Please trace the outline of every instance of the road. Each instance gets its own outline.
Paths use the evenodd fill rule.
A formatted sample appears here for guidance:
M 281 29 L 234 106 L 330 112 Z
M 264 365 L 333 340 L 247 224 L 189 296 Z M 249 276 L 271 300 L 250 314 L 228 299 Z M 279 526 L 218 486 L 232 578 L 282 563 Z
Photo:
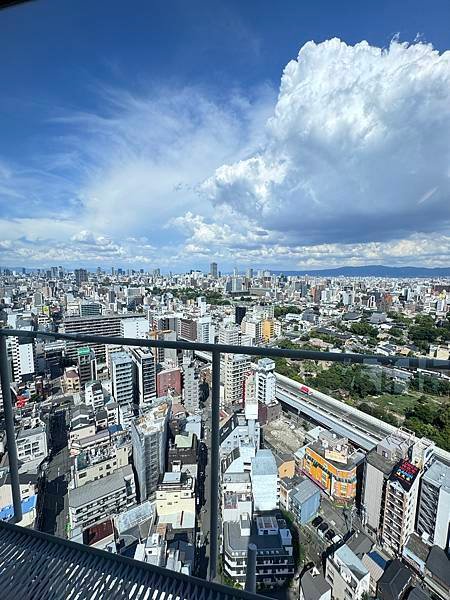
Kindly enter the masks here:
M 44 489 L 44 496 L 42 506 L 42 516 L 40 520 L 40 530 L 61 537 L 67 537 L 68 507 L 68 482 L 70 478 L 70 468 L 71 462 L 67 442 L 67 437 L 65 413 L 57 412 L 51 420 L 51 424 L 50 428 L 52 445 L 52 455 L 49 461 L 46 471 L 46 481 Z
M 204 431 L 203 441 L 204 441 L 202 461 L 199 460 L 199 466 L 202 467 L 201 461 L 204 466 L 204 475 L 202 497 L 203 504 L 199 515 L 200 527 L 200 543 L 197 549 L 197 576 L 207 580 L 208 574 L 209 556 L 210 516 L 211 501 L 210 488 L 210 473 L 211 467 L 209 457 L 210 456 L 209 449 L 211 430 L 211 401 L 209 392 L 204 405 L 203 417 Z
M 52 457 L 49 463 L 46 473 L 47 479 L 44 494 L 42 519 L 40 530 L 60 537 L 67 537 L 66 531 L 66 527 L 68 520 L 68 484 L 70 468 L 70 459 L 68 447 L 66 446 Z

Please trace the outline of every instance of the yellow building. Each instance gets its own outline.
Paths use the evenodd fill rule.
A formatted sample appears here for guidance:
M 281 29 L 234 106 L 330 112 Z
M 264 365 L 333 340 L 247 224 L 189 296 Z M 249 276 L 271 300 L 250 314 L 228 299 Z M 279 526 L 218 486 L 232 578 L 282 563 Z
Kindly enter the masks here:
M 363 459 L 363 455 L 357 452 L 350 446 L 346 438 L 341 438 L 332 432 L 327 431 L 320 434 L 319 439 L 306 447 L 303 462 L 302 470 L 313 480 L 329 495 L 337 501 L 348 502 L 353 502 L 356 496 L 357 486 L 357 470 Z
M 158 487 L 156 493 L 156 504 L 157 514 L 160 522 L 165 522 L 164 517 L 178 513 L 183 514 L 195 513 L 195 482 L 194 478 L 183 473 L 179 472 L 166 472 L 162 482 Z
M 262 337 L 264 342 L 269 342 L 274 336 L 274 323 L 272 319 L 266 319 L 262 321 Z

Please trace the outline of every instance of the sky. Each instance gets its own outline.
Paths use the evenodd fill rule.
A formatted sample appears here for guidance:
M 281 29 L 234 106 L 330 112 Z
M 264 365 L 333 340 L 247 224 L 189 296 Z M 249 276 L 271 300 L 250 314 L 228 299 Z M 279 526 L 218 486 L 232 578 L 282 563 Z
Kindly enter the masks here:
M 450 262 L 450 5 L 448 0 L 393 2 L 266 0 L 153 1 L 149 0 L 38 0 L 0 12 L 0 266 L 46 267 L 50 265 L 139 268 L 178 271 L 206 267 L 214 260 L 222 271 L 252 267 L 288 270 L 374 264 L 398 266 L 448 266 Z

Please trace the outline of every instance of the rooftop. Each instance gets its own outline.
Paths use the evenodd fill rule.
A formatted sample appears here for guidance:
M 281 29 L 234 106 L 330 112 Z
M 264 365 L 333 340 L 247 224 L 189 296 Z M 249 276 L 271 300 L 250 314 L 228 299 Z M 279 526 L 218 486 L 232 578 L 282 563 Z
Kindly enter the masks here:
M 124 477 L 133 477 L 132 465 L 126 465 L 113 473 L 98 480 L 88 483 L 81 487 L 69 491 L 69 506 L 73 508 L 78 508 L 84 505 L 95 501 L 116 491 L 121 489 L 124 485 Z
M 429 468 L 425 472 L 422 478 L 423 481 L 426 481 L 450 493 L 450 466 L 436 459 Z
M 334 552 L 334 559 L 338 558 L 352 573 L 356 579 L 360 580 L 368 574 L 368 570 L 362 562 L 350 548 L 345 544 L 340 547 Z

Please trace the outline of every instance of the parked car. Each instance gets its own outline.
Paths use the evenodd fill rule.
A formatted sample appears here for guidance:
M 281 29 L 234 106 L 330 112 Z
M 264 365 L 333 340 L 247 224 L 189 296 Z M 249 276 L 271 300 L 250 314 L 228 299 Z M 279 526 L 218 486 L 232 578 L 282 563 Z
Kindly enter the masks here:
M 323 518 L 319 516 L 318 516 L 312 521 L 312 525 L 317 528 L 323 521 Z
M 336 535 L 335 531 L 333 529 L 329 529 L 325 534 L 326 539 L 328 539 L 331 543 L 333 540 L 333 539 Z
M 329 527 L 327 523 L 323 522 L 318 528 L 318 533 L 323 536 L 325 536 L 324 535 L 328 528 Z

